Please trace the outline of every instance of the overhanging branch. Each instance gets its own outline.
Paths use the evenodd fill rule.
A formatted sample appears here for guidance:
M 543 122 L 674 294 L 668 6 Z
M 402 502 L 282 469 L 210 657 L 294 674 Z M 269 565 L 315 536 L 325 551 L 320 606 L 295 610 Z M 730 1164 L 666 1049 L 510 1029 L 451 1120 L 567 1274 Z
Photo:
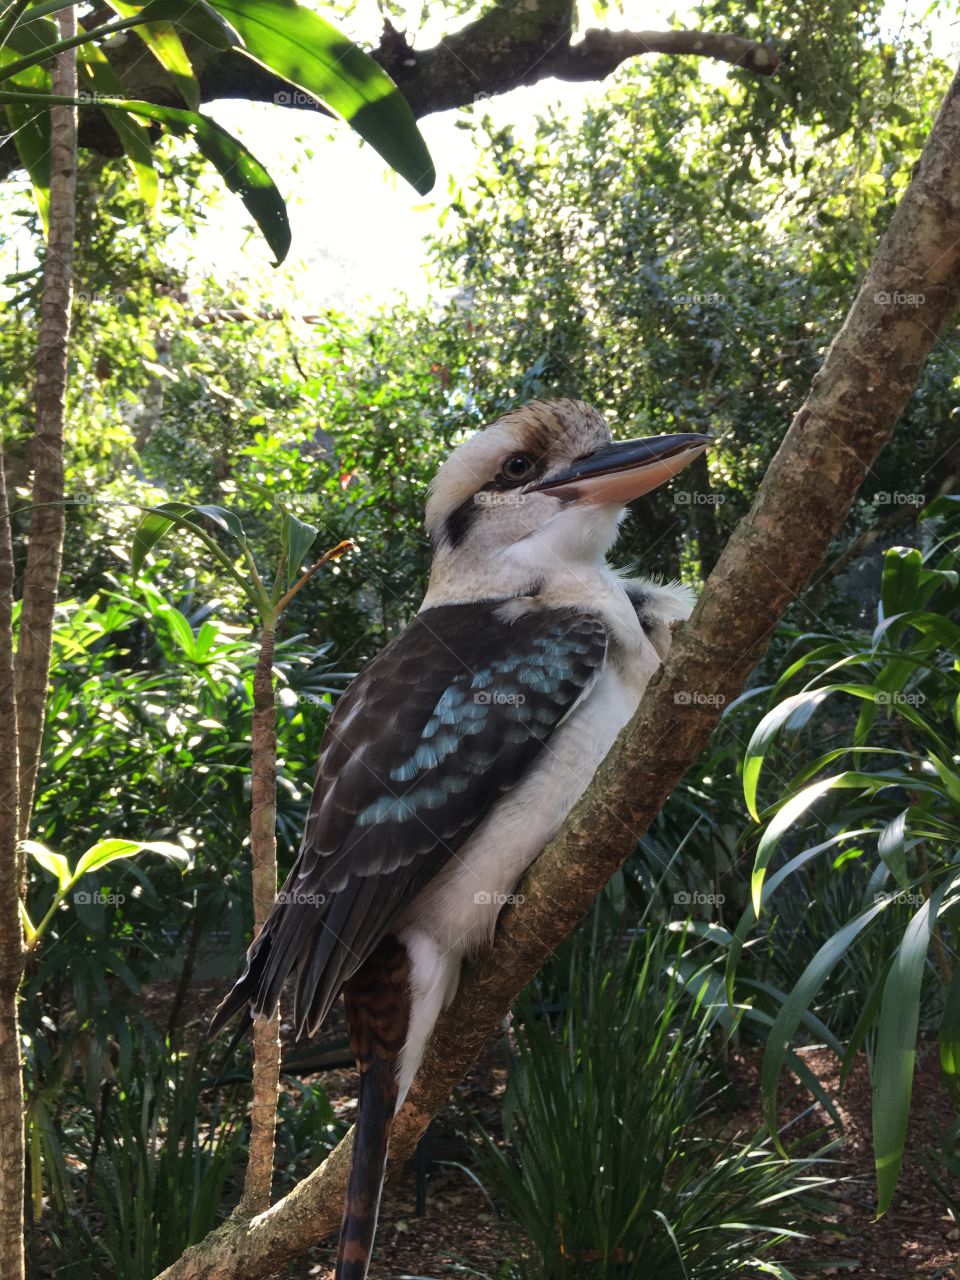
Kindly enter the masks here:
M 950 88 L 913 177 L 856 299 L 759 489 L 751 511 L 734 531 L 689 623 L 679 632 L 667 661 L 579 805 L 523 882 L 524 906 L 504 913 L 493 948 L 467 968 L 455 1001 L 439 1023 L 410 1098 L 395 1122 L 391 1149 L 394 1166 L 410 1155 L 418 1139 L 522 988 L 554 948 L 577 926 L 605 881 L 626 858 L 706 743 L 723 707 L 741 691 L 785 610 L 815 573 L 861 484 L 891 434 L 941 329 L 960 305 L 960 76 Z M 349 1135 L 322 1165 L 275 1206 L 249 1222 L 230 1221 L 162 1273 L 164 1280 L 259 1280 L 298 1255 L 337 1225 L 349 1161 Z
M 554 76 L 569 81 L 601 80 L 629 59 L 650 54 L 704 57 L 740 66 L 756 75 L 773 75 L 780 61 L 771 46 L 731 34 L 683 30 L 636 32 L 588 31 L 574 44 L 571 0 L 501 0 L 474 20 L 427 49 L 415 49 L 404 34 L 386 23 L 380 44 L 369 52 L 401 88 L 417 118 L 458 107 Z M 185 42 L 199 82 L 201 103 L 221 99 L 241 99 L 327 114 L 323 107 L 241 54 L 223 53 L 188 37 Z M 132 35 L 110 47 L 110 62 L 129 96 L 163 105 L 184 105 L 173 80 Z M 80 145 L 108 155 L 120 154 L 117 136 L 101 110 L 91 107 L 80 111 Z M 10 140 L 0 147 L 0 179 L 19 166 L 15 150 Z

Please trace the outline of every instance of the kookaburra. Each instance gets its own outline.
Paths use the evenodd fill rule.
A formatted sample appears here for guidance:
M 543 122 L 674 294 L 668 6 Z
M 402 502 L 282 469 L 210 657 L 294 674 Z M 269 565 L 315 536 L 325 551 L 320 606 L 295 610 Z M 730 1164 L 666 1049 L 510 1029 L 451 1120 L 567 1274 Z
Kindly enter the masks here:
M 693 601 L 688 588 L 619 576 L 606 562 L 626 503 L 672 478 L 707 447 L 708 436 L 682 433 L 614 443 L 601 415 L 581 401 L 528 403 L 463 441 L 442 464 L 430 488 L 425 514 L 434 557 L 426 597 L 411 624 L 370 662 L 341 697 L 326 726 L 311 805 L 299 855 L 267 920 L 248 951 L 244 972 L 213 1017 L 214 1032 L 241 1009 L 260 1017 L 274 1014 L 286 978 L 296 969 L 294 1012 L 298 1034 L 316 1035 L 341 990 L 360 1079 L 358 1118 L 336 1270 L 337 1280 L 363 1280 L 367 1273 L 393 1115 L 406 1095 L 439 1014 L 457 989 L 462 955 L 490 940 L 502 905 L 587 787 L 668 649 L 672 625 L 688 616 Z

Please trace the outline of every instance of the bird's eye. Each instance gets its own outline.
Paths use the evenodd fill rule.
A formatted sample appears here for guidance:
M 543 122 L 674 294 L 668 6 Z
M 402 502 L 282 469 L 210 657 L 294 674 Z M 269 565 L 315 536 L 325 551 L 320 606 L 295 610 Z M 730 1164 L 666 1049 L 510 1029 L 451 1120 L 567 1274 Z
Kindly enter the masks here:
M 508 457 L 503 463 L 500 474 L 501 479 L 512 484 L 524 480 L 533 470 L 535 465 L 533 460 L 528 456 L 523 454 L 516 454 Z

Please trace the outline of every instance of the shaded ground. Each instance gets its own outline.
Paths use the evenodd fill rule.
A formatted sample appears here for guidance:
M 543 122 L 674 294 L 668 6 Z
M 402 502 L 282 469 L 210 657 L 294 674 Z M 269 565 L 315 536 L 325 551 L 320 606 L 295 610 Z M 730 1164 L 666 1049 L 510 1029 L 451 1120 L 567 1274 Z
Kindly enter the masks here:
M 885 1217 L 875 1222 L 874 1177 L 871 1137 L 871 1098 L 865 1062 L 862 1056 L 851 1073 L 842 1103 L 838 1100 L 839 1064 L 832 1052 L 816 1049 L 802 1055 L 839 1110 L 846 1131 L 830 1172 L 846 1179 L 837 1199 L 837 1211 L 826 1232 L 783 1251 L 782 1259 L 799 1276 L 847 1276 L 886 1280 L 960 1280 L 960 1236 L 931 1184 L 919 1156 L 923 1148 L 946 1132 L 953 1123 L 954 1111 L 940 1083 L 936 1044 L 923 1046 L 918 1060 L 906 1154 L 897 1199 Z M 417 1214 L 418 1171 L 412 1163 L 394 1175 L 385 1190 L 370 1280 L 446 1280 L 451 1276 L 493 1277 L 511 1250 L 510 1239 L 476 1182 L 460 1164 L 469 1162 L 469 1145 L 463 1140 L 465 1108 L 478 1117 L 490 1133 L 497 1134 L 504 1075 L 500 1045 L 492 1042 L 430 1131 L 428 1176 L 420 1169 L 420 1190 L 426 1189 L 426 1215 Z M 724 1117 L 721 1131 L 732 1138 L 748 1136 L 760 1126 L 759 1051 L 751 1050 L 734 1056 L 730 1065 L 735 1085 L 735 1109 Z M 339 1117 L 349 1123 L 355 1111 L 355 1082 L 353 1070 L 332 1070 L 310 1077 L 325 1088 Z M 284 1273 L 293 1280 L 330 1280 L 334 1246 L 318 1247 Z M 189 993 L 186 1021 L 205 1021 L 223 983 Z M 811 1100 L 784 1086 L 781 1118 L 783 1122 L 804 1110 Z M 799 1127 L 818 1128 L 827 1122 L 824 1112 L 815 1107 Z M 337 1026 L 328 1029 L 335 1040 Z
M 845 1126 L 845 1137 L 831 1172 L 848 1179 L 839 1196 L 833 1230 L 784 1251 L 781 1259 L 801 1276 L 869 1277 L 876 1280 L 959 1280 L 957 1231 L 929 1182 L 918 1152 L 952 1124 L 953 1110 L 940 1084 L 934 1046 L 928 1046 L 920 1057 L 914 1089 L 914 1104 L 899 1192 L 891 1211 L 875 1222 L 874 1176 L 871 1137 L 871 1097 L 863 1058 L 852 1071 L 842 1105 L 837 1104 Z M 444 1166 L 431 1175 L 426 1217 L 416 1217 L 416 1173 L 405 1169 L 386 1187 L 371 1280 L 402 1280 L 407 1277 L 495 1276 L 498 1265 L 510 1253 L 510 1242 L 479 1189 L 463 1171 Z M 746 1136 L 759 1126 L 759 1054 L 752 1052 L 737 1056 L 731 1065 L 742 1105 L 723 1126 L 732 1135 Z M 494 1045 L 471 1073 L 462 1093 L 469 1106 L 496 1121 L 489 1099 L 502 1090 L 501 1056 Z M 809 1051 L 803 1057 L 836 1103 L 840 1065 L 830 1051 Z M 333 1250 L 315 1250 L 312 1264 L 293 1274 L 330 1280 Z M 444 1140 L 456 1152 L 456 1113 L 450 1108 L 439 1119 L 441 1159 Z M 784 1117 L 801 1110 L 804 1103 L 785 1101 Z M 814 1128 L 825 1122 L 819 1107 L 807 1123 Z

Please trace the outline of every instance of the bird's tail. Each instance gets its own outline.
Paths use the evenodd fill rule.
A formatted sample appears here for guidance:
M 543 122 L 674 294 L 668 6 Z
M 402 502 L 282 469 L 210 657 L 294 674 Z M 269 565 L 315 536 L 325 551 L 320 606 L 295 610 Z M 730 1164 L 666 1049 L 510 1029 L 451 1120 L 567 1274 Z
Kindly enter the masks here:
M 387 1157 L 388 1144 L 398 1096 L 397 1070 L 409 1023 L 409 966 L 406 948 L 390 935 L 380 942 L 376 949 L 344 987 L 344 1001 L 350 1040 L 360 1074 L 360 1088 L 351 1164 L 339 1242 L 335 1280 L 367 1280 Z

